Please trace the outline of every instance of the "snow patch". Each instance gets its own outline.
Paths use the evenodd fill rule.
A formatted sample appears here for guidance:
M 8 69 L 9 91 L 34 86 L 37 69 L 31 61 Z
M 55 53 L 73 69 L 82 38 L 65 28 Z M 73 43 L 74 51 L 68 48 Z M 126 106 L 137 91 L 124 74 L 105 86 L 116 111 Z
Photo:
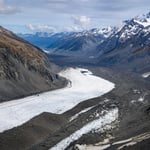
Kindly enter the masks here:
M 136 100 L 131 100 L 132 105 L 133 104 L 139 102 L 144 102 L 145 98 L 145 95 L 140 97 Z
M 133 93 L 136 94 L 140 94 L 141 93 L 140 90 L 136 89 L 133 89 Z
M 142 22 L 143 21 L 139 21 L 134 19 L 134 23 L 135 22 L 143 26 L 144 28 L 150 26 L 150 19 L 146 19 L 146 20 Z
M 150 76 L 150 72 L 148 72 L 143 74 L 142 75 L 143 78 L 148 78 Z
M 138 143 L 136 142 L 130 142 L 124 145 L 119 147 L 117 150 L 120 150 L 126 147 L 132 146 Z
M 120 150 L 129 146 L 132 146 L 144 140 L 146 140 L 150 138 L 150 133 L 146 133 L 133 137 L 131 137 L 131 138 L 119 141 L 109 144 L 110 142 L 109 140 L 105 141 L 107 142 L 103 144 L 104 143 L 100 143 L 102 142 L 92 145 L 80 145 L 78 144 L 76 145 L 79 150 L 104 150 L 108 148 L 111 149 L 111 146 L 118 145 L 122 145 L 118 147 L 117 150 Z
M 110 147 L 110 144 L 107 145 L 99 146 L 87 145 L 89 146 L 83 145 L 76 145 L 76 148 L 79 150 L 104 150 Z
M 42 50 L 47 54 L 51 53 L 50 52 L 50 51 L 43 49 Z
M 129 139 L 118 141 L 112 144 L 113 145 L 123 144 L 128 142 L 132 141 L 132 138 Z
M 144 96 L 141 96 L 138 100 L 139 102 L 143 102 L 144 100 Z
M 28 121 L 32 118 L 44 112 L 47 112 L 59 114 L 63 113 L 68 110 L 73 108 L 75 106 L 81 102 L 86 100 L 89 99 L 100 96 L 112 90 L 115 86 L 114 84 L 108 81 L 96 76 L 95 76 L 91 74 L 93 73 L 86 69 L 76 68 L 70 68 L 60 72 L 60 75 L 70 80 L 70 84 L 66 87 L 65 88 L 52 91 L 20 99 L 2 103 L 0 103 L 0 132 L 4 131 L 23 124 L 24 123 Z

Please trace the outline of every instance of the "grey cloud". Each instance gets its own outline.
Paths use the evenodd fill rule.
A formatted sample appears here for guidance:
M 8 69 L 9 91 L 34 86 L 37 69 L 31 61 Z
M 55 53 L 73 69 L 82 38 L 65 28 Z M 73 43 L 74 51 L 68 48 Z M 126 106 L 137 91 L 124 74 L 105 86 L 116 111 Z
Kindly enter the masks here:
M 3 13 L 10 12 L 10 14 L 16 11 L 16 7 L 20 8 L 23 12 L 19 14 L 21 15 L 16 15 L 16 22 L 18 23 L 22 22 L 28 24 L 49 24 L 53 26 L 56 26 L 56 28 L 62 28 L 66 27 L 69 30 L 73 29 L 77 30 L 81 27 L 84 28 L 89 25 L 89 28 L 100 27 L 118 25 L 121 21 L 122 20 L 129 19 L 137 15 L 147 13 L 149 10 L 150 0 L 5 0 L 5 7 L 6 12 L 3 11 Z M 80 20 L 83 20 L 79 17 L 82 16 L 87 16 L 91 21 L 87 24 Z M 3 18 L 3 22 L 8 24 L 10 18 Z M 7 6 L 12 6 L 10 7 L 14 9 L 8 10 Z M 70 17 L 72 16 L 77 16 L 75 17 Z
M 146 6 L 146 5 L 150 5 L 150 1 L 148 0 L 107 0 L 27 0 L 23 1 L 17 0 L 5 0 L 9 3 L 13 5 L 16 4 L 22 7 L 29 7 L 43 9 L 49 9 L 50 12 L 53 12 L 63 14 L 63 13 L 68 14 L 89 15 L 87 16 L 91 15 L 91 16 L 96 13 L 96 14 L 108 12 L 116 13 L 130 10 L 138 8 L 142 8 Z
M 0 10 L 0 14 L 14 14 L 20 12 L 18 9 L 8 6 L 6 7 L 1 7 Z
M 0 0 L 0 14 L 14 14 L 20 11 L 18 10 L 20 9 L 18 9 L 15 7 L 10 6 L 5 4 L 4 0 Z

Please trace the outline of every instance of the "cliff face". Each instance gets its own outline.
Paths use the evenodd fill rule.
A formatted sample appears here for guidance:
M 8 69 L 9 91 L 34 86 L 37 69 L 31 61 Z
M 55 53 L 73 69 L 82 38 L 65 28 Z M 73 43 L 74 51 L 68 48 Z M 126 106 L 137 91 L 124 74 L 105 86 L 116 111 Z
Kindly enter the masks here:
M 41 92 L 58 88 L 62 87 L 65 83 L 66 81 L 62 78 L 61 78 L 56 74 L 52 72 L 53 65 L 50 63 L 45 55 L 41 50 L 18 37 L 10 31 L 7 30 L 2 27 L 0 27 L 0 102 L 7 100 L 14 99 L 12 98 L 17 98 L 39 92 Z

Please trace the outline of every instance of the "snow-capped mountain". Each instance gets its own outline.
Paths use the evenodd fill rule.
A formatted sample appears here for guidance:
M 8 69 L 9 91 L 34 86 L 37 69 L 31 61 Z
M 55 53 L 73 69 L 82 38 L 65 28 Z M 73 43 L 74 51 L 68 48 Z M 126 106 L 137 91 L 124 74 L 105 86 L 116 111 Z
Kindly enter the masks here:
M 53 33 L 48 35 L 43 33 L 42 36 L 38 34 L 25 36 L 21 35 L 23 38 L 36 45 L 46 50 L 47 53 L 50 54 L 66 56 L 79 58 L 85 58 L 80 60 L 85 60 L 89 63 L 93 63 L 97 65 L 108 66 L 108 65 L 120 67 L 127 66 L 133 66 L 131 68 L 135 70 L 139 69 L 144 63 L 144 69 L 149 63 L 150 31 L 150 13 L 147 14 L 135 17 L 131 19 L 123 21 L 121 27 L 110 27 L 102 29 L 93 29 L 85 31 L 79 32 L 71 32 Z M 138 62 L 139 64 L 139 68 L 135 66 L 138 64 L 132 62 Z
M 47 35 L 46 33 L 25 34 L 20 34 L 18 35 L 35 45 L 39 46 L 40 47 L 43 49 L 49 50 L 49 52 L 65 53 L 63 52 L 67 51 L 67 53 L 70 51 L 76 51 L 74 52 L 84 51 L 84 54 L 87 54 L 87 51 L 96 49 L 96 47 L 100 44 L 106 39 L 116 33 L 117 29 L 116 27 L 107 27 L 109 28 L 99 29 L 93 29 L 80 32 L 70 32 L 52 33 Z
M 99 54 L 99 64 L 106 66 L 110 65 L 119 67 L 123 67 L 137 71 L 145 70 L 149 69 L 150 57 L 150 25 L 149 14 L 146 15 L 144 15 L 133 18 L 129 20 L 124 21 L 121 27 L 120 28 L 119 27 L 117 32 L 110 37 L 109 37 L 101 44 L 97 47 L 100 53 Z
M 34 34 L 24 34 L 26 35 L 20 34 L 21 38 L 22 37 L 33 44 L 53 52 L 58 53 L 64 54 L 65 53 L 69 54 L 69 51 L 77 51 L 77 52 L 81 51 L 84 55 L 92 52 L 96 52 L 102 53 L 102 51 L 106 52 L 111 50 L 136 37 L 139 38 L 137 37 L 143 38 L 148 36 L 150 31 L 150 13 L 148 13 L 148 14 L 140 16 L 138 16 L 129 20 L 124 21 L 121 26 L 122 27 L 111 27 L 100 29 L 92 29 L 87 31 L 77 32 L 71 32 L 51 33 L 37 33 L 33 35 Z M 147 39 L 143 44 L 148 43 Z M 132 42 L 130 46 L 132 46 L 133 43 Z

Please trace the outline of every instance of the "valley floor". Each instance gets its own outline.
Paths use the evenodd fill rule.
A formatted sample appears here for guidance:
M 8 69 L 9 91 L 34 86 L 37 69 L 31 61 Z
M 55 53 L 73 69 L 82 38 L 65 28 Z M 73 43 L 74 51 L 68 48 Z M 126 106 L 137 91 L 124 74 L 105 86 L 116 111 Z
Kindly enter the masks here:
M 102 68 L 89 68 L 89 70 L 77 68 L 75 69 L 71 68 L 61 72 L 61 75 L 71 81 L 70 85 L 66 88 L 18 100 L 5 103 L 1 103 L 0 107 L 1 107 L 0 111 L 1 115 L 5 115 L 7 117 L 1 119 L 2 125 L 1 123 L 0 144 L 1 150 L 46 150 L 51 149 L 62 150 L 64 149 L 73 150 L 77 148 L 80 150 L 87 150 L 92 147 L 92 149 L 107 149 L 114 150 L 122 146 L 122 149 L 129 149 L 134 150 L 136 145 L 144 142 L 148 144 L 150 140 L 148 136 L 147 136 L 150 130 L 150 103 L 149 80 L 143 78 L 139 76 L 116 72 Z M 142 135 L 146 133 L 146 139 L 143 139 L 131 147 L 133 145 L 125 145 L 135 141 L 129 140 L 130 138 L 137 139 L 138 135 Z M 94 74 L 94 75 L 89 71 L 90 69 Z M 105 80 L 99 77 L 107 79 Z

